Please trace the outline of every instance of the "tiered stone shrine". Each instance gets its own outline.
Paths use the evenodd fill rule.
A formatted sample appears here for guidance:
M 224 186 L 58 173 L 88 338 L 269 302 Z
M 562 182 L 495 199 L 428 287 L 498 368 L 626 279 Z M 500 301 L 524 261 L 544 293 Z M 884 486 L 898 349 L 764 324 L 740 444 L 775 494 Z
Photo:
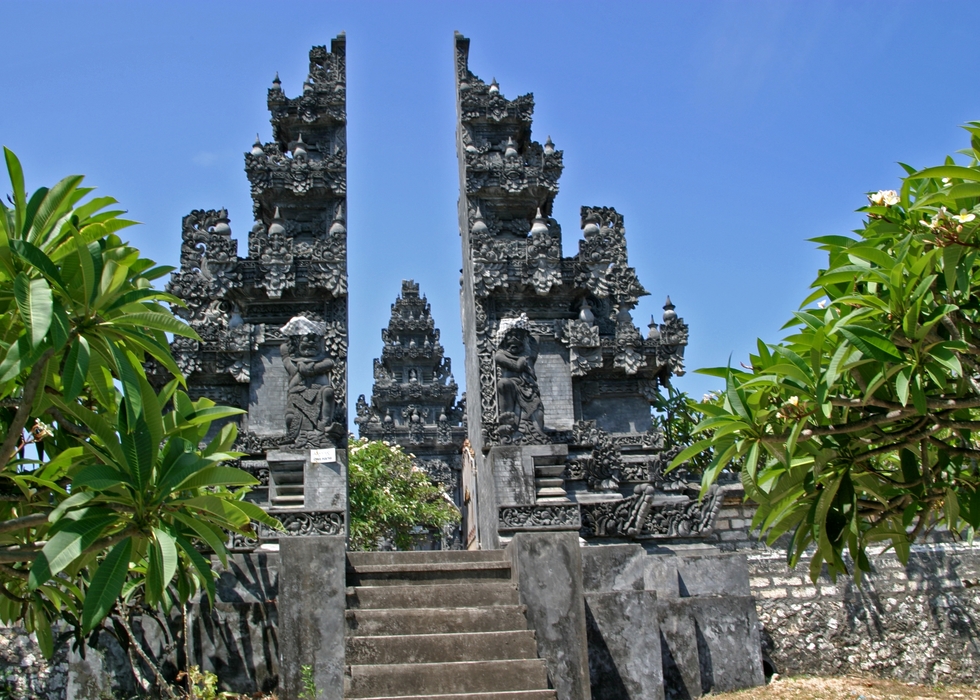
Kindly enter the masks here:
M 402 446 L 406 452 L 414 455 L 416 464 L 428 473 L 431 479 L 442 486 L 458 505 L 463 504 L 460 489 L 461 454 L 466 434 L 463 403 L 457 403 L 458 387 L 453 377 L 450 358 L 446 357 L 425 296 L 420 296 L 418 283 L 403 279 L 400 294 L 392 305 L 389 324 L 382 332 L 383 345 L 381 357 L 374 360 L 374 382 L 370 405 L 362 394 L 357 401 L 357 422 L 360 436 L 372 440 L 382 440 Z

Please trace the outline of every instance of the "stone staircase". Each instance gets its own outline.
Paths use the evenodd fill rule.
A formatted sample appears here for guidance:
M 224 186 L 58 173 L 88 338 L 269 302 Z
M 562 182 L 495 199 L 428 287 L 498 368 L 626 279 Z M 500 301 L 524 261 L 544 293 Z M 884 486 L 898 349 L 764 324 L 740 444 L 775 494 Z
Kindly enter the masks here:
M 511 580 L 511 565 L 502 550 L 359 553 L 348 553 L 347 584 L 345 697 L 369 700 L 518 700 L 556 700 L 555 690 L 549 690 L 545 662 L 537 657 L 535 633 L 528 629 L 524 606 L 519 605 L 517 587 Z

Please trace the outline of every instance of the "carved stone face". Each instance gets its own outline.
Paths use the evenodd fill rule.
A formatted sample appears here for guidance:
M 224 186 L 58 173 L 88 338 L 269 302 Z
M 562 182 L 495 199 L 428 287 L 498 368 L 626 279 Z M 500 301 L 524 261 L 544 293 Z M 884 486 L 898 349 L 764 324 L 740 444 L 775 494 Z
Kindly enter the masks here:
M 303 357 L 315 357 L 321 353 L 322 343 L 320 336 L 311 333 L 299 336 L 297 347 L 298 354 Z
M 504 348 L 509 352 L 513 354 L 521 354 L 524 349 L 524 344 L 520 338 L 515 335 L 509 335 L 504 343 Z

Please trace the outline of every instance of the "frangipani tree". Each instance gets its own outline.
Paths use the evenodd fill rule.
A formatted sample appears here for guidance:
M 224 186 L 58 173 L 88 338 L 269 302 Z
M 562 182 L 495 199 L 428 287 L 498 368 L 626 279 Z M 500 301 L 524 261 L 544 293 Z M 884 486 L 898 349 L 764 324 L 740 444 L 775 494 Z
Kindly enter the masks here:
M 430 537 L 429 530 L 460 522 L 460 511 L 445 492 L 430 480 L 426 473 L 413 463 L 413 457 L 405 453 L 400 446 L 350 436 L 348 450 L 349 460 L 348 471 L 349 491 L 350 537 L 349 547 L 353 550 L 375 550 L 382 540 L 388 540 L 401 550 L 406 550 Z
M 196 546 L 204 544 L 224 558 L 226 531 L 248 532 L 253 520 L 279 526 L 259 508 L 242 500 L 243 488 L 257 482 L 246 472 L 221 464 L 238 456 L 229 451 L 236 436 L 234 425 L 227 424 L 205 445 L 211 423 L 239 412 L 203 399 L 192 401 L 179 388 L 184 380 L 170 354 L 167 333 L 196 338 L 196 333 L 165 306 L 180 301 L 152 287 L 153 281 L 171 270 L 148 261 L 116 234 L 133 223 L 109 208 L 117 202 L 107 197 L 85 198 L 92 190 L 81 186 L 82 176 L 72 176 L 28 196 L 20 163 L 11 151 L 3 149 L 12 190 L 7 204 L 0 202 L 0 568 L 0 620 L 22 620 L 48 656 L 54 649 L 50 623 L 60 618 L 81 635 L 94 630 L 122 597 L 141 596 L 146 603 L 166 610 L 202 589 L 214 596 L 213 571 Z M 177 378 L 157 393 L 147 380 L 143 363 L 151 358 L 165 367 Z
M 675 465 L 711 449 L 714 455 L 703 477 L 705 489 L 724 468 L 737 463 L 748 498 L 759 504 L 755 522 L 771 542 L 784 533 L 792 533 L 787 557 L 793 566 L 810 545 L 815 547 L 810 574 L 816 578 L 825 562 L 832 575 L 848 570 L 842 554 L 849 552 L 859 571 L 870 568 L 865 549 L 873 543 L 887 543 L 906 562 L 911 542 L 937 524 L 969 537 L 980 524 L 980 441 L 980 131 L 980 121 L 965 126 L 971 137 L 965 166 L 948 157 L 944 165 L 918 170 L 908 166 L 900 189 L 870 193 L 864 225 L 854 236 L 826 236 L 814 240 L 828 253 L 827 268 L 819 272 L 810 295 L 786 325 L 794 331 L 776 346 L 760 341 L 747 369 L 728 367 L 702 371 L 725 379 L 725 390 L 715 399 L 698 405 L 707 416 L 696 429 L 705 437 L 678 455 Z

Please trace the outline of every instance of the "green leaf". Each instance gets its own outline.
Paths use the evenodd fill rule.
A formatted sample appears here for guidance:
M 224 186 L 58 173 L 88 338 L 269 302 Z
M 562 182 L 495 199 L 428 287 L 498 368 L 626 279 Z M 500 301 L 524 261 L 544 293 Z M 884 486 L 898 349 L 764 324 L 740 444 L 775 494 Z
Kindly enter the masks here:
M 928 411 L 927 399 L 922 385 L 921 374 L 915 373 L 911 376 L 910 387 L 913 403 L 919 415 L 926 415 Z
M 885 252 L 876 246 L 868 245 L 859 245 L 848 248 L 847 255 L 871 262 L 883 268 L 890 269 L 894 266 L 896 261 Z
M 79 488 L 86 487 L 95 491 L 101 491 L 114 488 L 124 484 L 135 488 L 133 481 L 117 469 L 107 464 L 94 464 L 83 468 L 77 473 L 72 481 L 73 488 Z
M 129 351 L 110 342 L 108 344 L 117 373 L 123 387 L 124 400 L 126 415 L 129 423 L 134 425 L 142 410 L 142 397 L 140 379 L 143 369 L 137 358 Z
M 84 492 L 73 494 L 57 506 L 49 515 L 48 519 L 50 523 L 55 523 L 61 518 L 64 513 L 73 508 L 78 507 L 87 503 L 95 497 L 95 493 Z
M 873 330 L 860 326 L 850 325 L 840 328 L 839 332 L 843 335 L 866 356 L 882 362 L 901 361 L 902 355 L 893 343 L 883 335 Z
M 34 630 L 38 645 L 44 657 L 50 659 L 54 653 L 54 647 L 52 630 L 41 596 L 36 593 L 32 596 L 33 600 L 32 610 L 33 614 Z
M 154 538 L 156 544 L 159 548 L 161 571 L 161 577 L 163 586 L 160 590 L 162 598 L 163 591 L 173 578 L 176 572 L 178 561 L 176 543 L 173 536 L 168 532 L 159 528 L 153 528 Z
M 180 491 L 209 486 L 253 486 L 259 483 L 251 474 L 235 467 L 211 466 L 200 470 L 175 486 L 174 490 Z
M 10 180 L 13 190 L 15 221 L 15 229 L 11 234 L 18 237 L 22 237 L 23 227 L 27 200 L 22 166 L 14 153 L 4 146 L 4 154 Z
M 64 289 L 64 283 L 61 275 L 57 267 L 43 251 L 28 241 L 16 240 L 10 240 L 10 249 L 20 258 L 27 262 L 39 271 L 46 278 L 62 289 Z
M 132 537 L 127 537 L 113 548 L 96 571 L 91 581 L 85 601 L 81 620 L 82 624 L 82 634 L 87 635 L 99 624 L 112 609 L 120 595 L 129 570 L 129 566 L 132 549 Z
M 29 578 L 29 587 L 33 590 L 49 580 L 53 576 L 57 574 L 79 557 L 89 547 L 94 544 L 105 529 L 114 523 L 114 518 L 104 513 L 70 522 L 50 538 L 31 567 Z
M 44 340 L 52 321 L 52 314 L 53 298 L 51 290 L 46 281 L 42 279 L 30 279 L 23 273 L 19 273 L 14 281 L 14 293 L 22 321 L 29 334 L 32 345 L 37 348 Z
M 126 314 L 105 322 L 103 325 L 112 326 L 119 326 L 155 329 L 194 339 L 200 341 L 200 336 L 187 324 L 168 313 L 140 312 Z
M 72 402 L 79 396 L 85 385 L 87 377 L 91 353 L 88 341 L 82 336 L 77 336 L 74 341 L 69 352 L 66 357 L 62 374 L 63 394 L 65 401 Z
M 929 178 L 936 179 L 945 178 L 966 180 L 975 182 L 980 181 L 980 172 L 976 169 L 962 166 L 952 165 L 944 165 L 942 166 L 932 167 L 921 170 L 909 176 L 908 181 Z
M 186 555 L 198 573 L 198 577 L 203 584 L 210 603 L 213 605 L 216 593 L 215 580 L 216 573 L 212 567 L 210 561 L 204 558 L 194 547 L 188 540 L 178 535 L 175 539 L 179 547 Z
M 137 492 L 141 494 L 151 486 L 150 482 L 157 449 L 145 420 L 141 414 L 136 419 L 135 423 L 129 425 L 127 430 L 120 431 L 120 441 L 133 482 Z M 120 415 L 124 415 L 124 411 L 120 411 Z M 123 402 L 128 402 L 128 396 Z
M 711 448 L 713 442 L 713 438 L 709 438 L 697 442 L 681 451 L 671 462 L 668 468 L 668 471 L 673 469 L 687 461 L 693 457 Z
M 895 376 L 896 393 L 900 403 L 904 406 L 908 404 L 911 367 L 903 367 Z
M 963 376 L 963 370 L 959 359 L 955 353 L 947 346 L 947 343 L 940 343 L 929 349 L 929 355 L 936 361 L 958 376 Z
M 221 560 L 223 565 L 227 566 L 227 553 L 222 534 L 215 531 L 215 527 L 204 521 L 198 516 L 190 516 L 180 511 L 174 511 L 170 514 L 178 521 L 191 530 L 194 534 L 217 554 Z
M 30 229 L 25 238 L 35 244 L 43 245 L 52 242 L 48 240 L 58 228 L 57 221 L 70 211 L 74 202 L 73 198 L 77 193 L 78 187 L 83 180 L 82 176 L 75 175 L 64 178 L 48 191 L 38 210 Z
M 12 344 L 6 349 L 6 353 L 0 365 L 0 384 L 5 383 L 20 374 L 25 365 L 29 364 L 29 359 L 33 349 L 26 337 L 22 335 Z

